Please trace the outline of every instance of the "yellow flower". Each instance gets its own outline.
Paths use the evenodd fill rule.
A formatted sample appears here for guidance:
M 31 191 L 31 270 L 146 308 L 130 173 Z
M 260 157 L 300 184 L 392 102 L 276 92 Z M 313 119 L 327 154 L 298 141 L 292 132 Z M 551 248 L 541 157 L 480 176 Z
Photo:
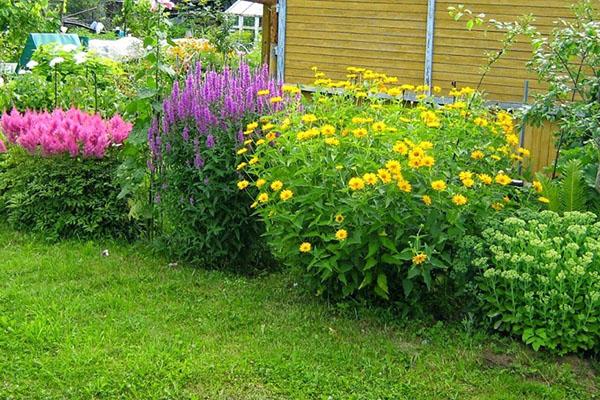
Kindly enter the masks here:
M 256 122 L 254 122 L 247 125 L 246 130 L 252 132 L 250 131 L 254 131 L 257 127 L 258 129 L 259 124 Z
M 417 146 L 416 145 L 409 153 L 409 157 L 414 158 L 420 158 L 424 156 L 424 154 L 425 154 L 423 149 Z
M 259 158 L 255 156 L 251 160 L 250 158 L 249 165 L 254 165 L 258 163 L 259 162 Z
M 283 98 L 280 96 L 275 96 L 277 97 L 273 97 L 270 99 L 270 103 L 273 104 L 279 103 L 283 101 Z
M 408 84 L 404 84 L 399 88 L 404 91 L 411 91 L 415 89 L 415 86 L 413 85 Z
M 296 86 L 288 85 L 283 85 L 282 87 L 282 91 L 286 93 L 297 94 L 295 93 L 300 93 L 300 89 Z
M 406 155 L 407 154 L 409 149 L 407 145 L 403 142 L 399 141 L 395 143 L 395 144 L 393 147 L 393 151 L 402 155 Z
M 485 154 L 481 151 L 480 150 L 476 150 L 471 153 L 471 158 L 475 160 L 479 160 L 484 158 Z
M 337 214 L 335 217 L 335 221 L 338 223 L 342 223 L 345 219 L 345 217 L 341 214 Z
M 414 265 L 419 265 L 424 263 L 427 259 L 428 258 L 427 255 L 421 252 L 412 257 L 412 261 Z
M 340 229 L 336 232 L 336 236 L 335 234 L 337 240 L 342 241 L 346 240 L 348 236 L 348 232 L 344 229 Z
M 532 182 L 532 186 L 535 190 L 536 192 L 541 193 L 543 190 L 543 186 L 541 182 L 536 180 Z
M 419 168 L 421 165 L 422 167 L 421 159 L 419 158 L 410 158 L 408 162 L 408 166 L 412 168 Z
M 262 89 L 264 90 L 259 90 L 257 93 L 258 96 L 266 96 L 270 94 L 270 90 L 266 89 Z
M 237 155 L 241 155 L 245 154 L 248 150 L 247 148 L 243 148 L 237 151 Z
M 381 132 L 380 133 L 385 131 L 387 127 L 385 123 L 383 122 L 375 122 L 372 126 L 373 131 L 377 132 Z
M 442 90 L 443 89 L 439 86 L 434 86 L 433 89 L 434 93 L 440 93 Z
M 399 174 L 401 171 L 401 166 L 399 161 L 395 160 L 391 160 L 387 162 L 385 166 L 392 174 Z
M 512 179 L 510 177 L 503 173 L 499 173 L 495 178 L 495 182 L 503 186 L 505 186 L 511 183 L 512 183 Z
M 504 208 L 504 204 L 497 202 L 496 202 L 491 205 L 491 206 L 494 210 L 499 211 L 500 211 Z
M 307 115 L 303 115 L 301 119 L 303 123 L 312 123 L 317 121 L 317 117 L 313 114 L 305 114 Z
M 321 133 L 326 136 L 334 135 L 336 131 L 336 129 L 334 126 L 330 125 L 323 125 L 325 126 L 321 127 Z
M 340 143 L 339 139 L 335 138 L 325 138 L 324 142 L 328 145 L 334 146 L 338 146 Z
M 550 200 L 548 198 L 541 196 L 543 197 L 539 197 L 538 200 L 539 201 L 546 204 L 550 203 Z
M 381 181 L 386 184 L 391 182 L 392 178 L 391 173 L 386 169 L 379 169 L 378 172 L 378 176 Z
M 365 128 L 357 128 L 352 131 L 353 135 L 358 138 L 361 138 L 366 136 L 368 132 Z
M 311 243 L 307 242 L 304 242 L 300 245 L 299 250 L 299 251 L 303 253 L 307 253 L 311 251 L 312 250 L 312 246 Z
M 490 185 L 491 184 L 493 180 L 492 177 L 486 174 L 479 174 L 478 177 L 481 182 L 486 185 Z
M 460 194 L 459 194 L 452 196 L 452 201 L 455 205 L 460 206 L 467 204 L 468 200 L 466 197 Z
M 237 186 L 239 190 L 243 190 L 247 188 L 249 186 L 249 182 L 246 180 L 242 180 L 237 183 Z
M 264 139 L 260 139 L 256 141 L 256 145 L 261 145 L 265 143 L 265 140 Z
M 256 201 L 252 203 L 250 207 L 251 208 L 253 209 L 257 207 L 258 205 L 258 201 L 257 203 Z
M 266 134 L 265 137 L 268 141 L 272 141 L 276 139 L 277 136 L 275 132 L 270 132 Z
M 479 117 L 478 117 L 473 120 L 474 124 L 481 127 L 485 127 L 488 125 L 488 121 L 486 119 Z
M 435 166 L 435 161 L 434 157 L 430 156 L 426 156 L 421 159 L 421 166 L 428 167 L 432 167 L 434 164 Z
M 239 171 L 246 167 L 248 164 L 245 162 L 243 162 L 239 164 L 236 168 L 237 171 Z
M 256 187 L 260 188 L 266 184 L 266 180 L 261 178 L 256 181 Z
M 467 178 L 463 180 L 462 181 L 462 182 L 465 187 L 470 188 L 475 184 L 475 181 L 471 178 Z
M 501 157 L 495 154 L 493 155 L 491 155 L 490 158 L 492 158 L 492 159 L 497 161 L 501 160 Z
M 400 190 L 404 192 L 410 193 L 412 190 L 412 185 L 407 181 L 403 179 L 399 179 L 401 180 L 398 180 L 397 185 Z
M 349 186 L 353 191 L 360 190 L 364 188 L 365 184 L 364 180 L 358 177 L 352 177 L 349 182 Z
M 377 183 L 378 179 L 377 175 L 376 175 L 373 173 L 367 173 L 363 175 L 363 179 L 366 184 L 370 185 L 374 185 Z
M 387 94 L 390 96 L 395 97 L 402 95 L 402 89 L 397 87 L 394 87 L 387 90 Z
M 425 205 L 430 206 L 432 204 L 432 200 L 430 196 L 426 195 L 423 195 L 421 198 L 422 201 Z
M 432 142 L 428 141 L 423 141 L 418 144 L 418 147 L 422 148 L 424 150 L 429 150 L 433 148 L 434 146 Z
M 269 199 L 269 195 L 266 193 L 260 193 L 257 199 L 259 203 L 264 203 L 268 201 Z
M 523 148 L 519 148 L 517 151 L 524 157 L 529 157 L 531 153 L 530 152 L 528 149 Z
M 280 198 L 282 201 L 286 201 L 292 198 L 293 196 L 293 192 L 290 190 L 283 190 L 280 194 Z
M 446 190 L 447 186 L 445 182 L 442 180 L 436 180 L 431 183 L 432 190 L 433 189 L 437 191 L 442 191 Z
M 473 177 L 473 173 L 468 171 L 463 171 L 459 173 L 459 178 L 460 180 L 471 179 Z
M 273 191 L 277 191 L 279 190 L 283 187 L 283 183 L 279 180 L 275 180 L 270 186 Z

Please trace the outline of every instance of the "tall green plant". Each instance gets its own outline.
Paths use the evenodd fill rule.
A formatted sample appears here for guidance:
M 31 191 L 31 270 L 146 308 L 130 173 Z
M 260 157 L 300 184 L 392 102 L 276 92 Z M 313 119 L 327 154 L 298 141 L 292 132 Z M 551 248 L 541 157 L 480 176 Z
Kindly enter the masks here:
M 549 201 L 549 210 L 561 213 L 575 211 L 585 211 L 588 207 L 588 198 L 586 190 L 586 184 L 584 178 L 582 163 L 576 158 L 565 163 L 561 168 L 561 179 L 553 180 L 546 176 L 540 175 L 538 177 L 543 186 L 542 193 Z

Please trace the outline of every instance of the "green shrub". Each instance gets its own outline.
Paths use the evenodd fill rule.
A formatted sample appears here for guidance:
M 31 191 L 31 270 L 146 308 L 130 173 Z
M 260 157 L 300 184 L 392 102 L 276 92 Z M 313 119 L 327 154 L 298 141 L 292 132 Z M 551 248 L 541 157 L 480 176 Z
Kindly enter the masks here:
M 278 258 L 290 267 L 301 267 L 318 292 L 338 296 L 372 296 L 416 306 L 434 303 L 441 314 L 457 310 L 450 301 L 461 296 L 465 289 L 466 262 L 457 253 L 463 236 L 477 232 L 479 223 L 514 209 L 519 203 L 520 191 L 509 184 L 517 175 L 518 162 L 529 152 L 518 147 L 511 116 L 503 112 L 494 115 L 480 106 L 472 90 L 466 89 L 455 94 L 459 101 L 444 107 L 433 106 L 428 96 L 422 95 L 426 88 L 389 85 L 387 91 L 391 101 L 387 103 L 369 92 L 380 90 L 395 79 L 364 70 L 352 82 L 335 82 L 321 78 L 317 81 L 330 87 L 345 87 L 347 91 L 336 94 L 317 93 L 302 112 L 291 111 L 247 133 L 252 142 L 241 149 L 243 161 L 249 164 L 247 180 L 254 183 L 247 188 L 256 198 L 255 207 L 267 225 L 267 238 Z M 404 90 L 416 90 L 422 100 L 414 107 L 407 106 L 399 99 Z
M 484 230 L 485 243 L 479 248 L 486 256 L 476 260 L 475 264 L 480 268 L 482 274 L 479 280 L 483 307 L 494 328 L 521 336 L 524 342 L 531 345 L 536 350 L 542 347 L 561 354 L 597 348 L 600 343 L 600 225 L 593 213 L 568 212 L 562 217 L 552 211 L 545 211 L 520 218 L 516 217 L 507 218 L 498 227 Z
M 30 155 L 20 148 L 12 147 L 2 161 L 0 168 L 0 212 L 11 227 L 20 230 L 29 230 L 41 233 L 52 240 L 67 237 L 87 238 L 91 237 L 102 238 L 109 236 L 114 237 L 132 237 L 135 231 L 128 219 L 128 208 L 126 200 L 118 198 L 119 188 L 114 182 L 114 176 L 119 163 L 114 154 L 108 155 L 101 159 L 63 156 L 43 157 Z

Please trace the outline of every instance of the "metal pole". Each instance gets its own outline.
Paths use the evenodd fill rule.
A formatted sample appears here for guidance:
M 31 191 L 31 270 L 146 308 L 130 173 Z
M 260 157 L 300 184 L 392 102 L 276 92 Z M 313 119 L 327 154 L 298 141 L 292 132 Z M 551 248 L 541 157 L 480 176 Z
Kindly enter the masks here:
M 279 0 L 277 4 L 278 20 L 278 43 L 276 51 L 277 59 L 277 80 L 281 83 L 283 83 L 285 78 L 285 53 L 286 31 L 286 22 L 287 4 L 287 0 Z
M 524 120 L 522 120 L 521 123 L 520 134 L 519 143 L 519 147 L 523 148 L 525 143 L 526 124 Z M 525 106 L 526 105 L 528 101 L 529 89 L 529 81 L 525 79 L 524 86 L 523 105 Z M 519 164 L 519 168 L 518 169 L 520 175 L 522 171 L 523 164 L 521 161 Z
M 435 28 L 435 22 L 436 0 L 428 0 L 427 24 L 426 39 L 425 64 L 424 67 L 424 84 L 429 86 L 429 94 L 431 94 L 433 67 L 434 44 Z

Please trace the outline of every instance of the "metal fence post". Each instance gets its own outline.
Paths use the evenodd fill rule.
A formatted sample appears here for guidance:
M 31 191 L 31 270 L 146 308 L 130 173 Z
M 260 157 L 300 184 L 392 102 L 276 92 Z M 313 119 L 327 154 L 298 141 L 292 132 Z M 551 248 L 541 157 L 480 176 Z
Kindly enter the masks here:
M 277 60 L 277 80 L 283 84 L 285 77 L 285 50 L 286 32 L 286 28 L 287 0 L 278 0 L 277 6 L 278 18 L 278 42 L 276 50 Z
M 424 84 L 429 86 L 429 94 L 431 94 L 433 67 L 434 44 L 435 26 L 436 0 L 428 0 L 427 24 L 426 39 L 425 64 L 424 67 Z

